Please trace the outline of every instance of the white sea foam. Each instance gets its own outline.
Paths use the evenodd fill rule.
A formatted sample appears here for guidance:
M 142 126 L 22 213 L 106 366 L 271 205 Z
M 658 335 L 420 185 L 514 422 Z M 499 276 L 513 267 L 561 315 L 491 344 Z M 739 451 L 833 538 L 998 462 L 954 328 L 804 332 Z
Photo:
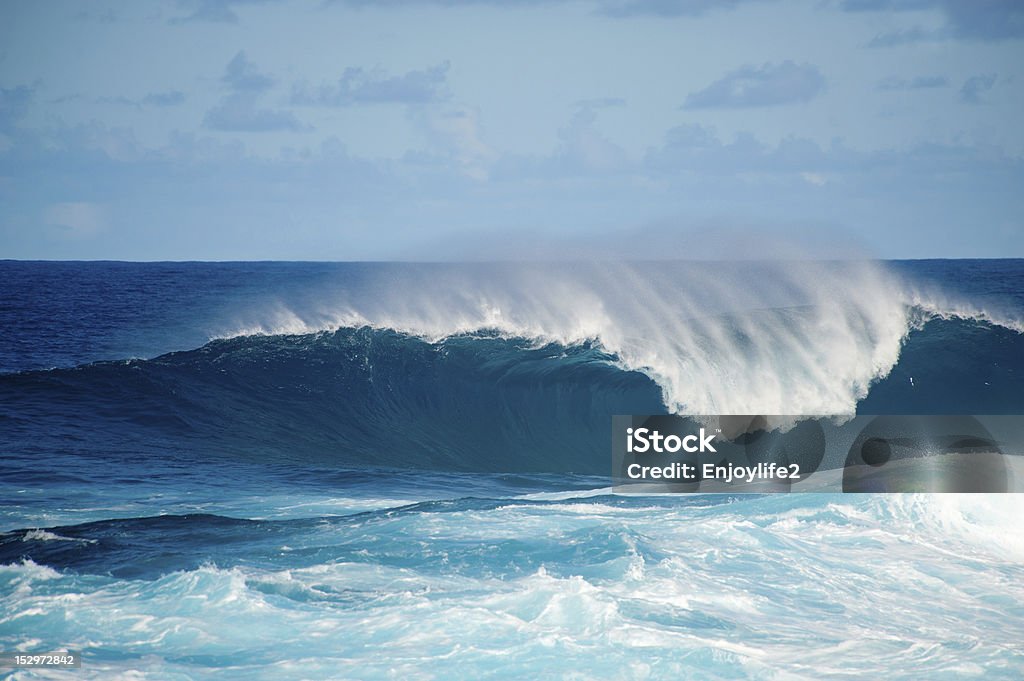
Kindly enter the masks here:
M 44 541 L 42 542 L 56 541 L 73 542 L 87 544 L 95 544 L 98 540 L 66 537 L 56 534 L 47 530 L 36 529 L 28 532 L 22 537 L 22 541 L 26 542 L 33 541 Z
M 371 533 L 343 526 L 289 539 L 308 548 L 345 543 L 361 549 L 342 561 L 278 568 L 205 566 L 146 581 L 57 572 L 29 563 L 0 567 L 0 578 L 24 583 L 24 590 L 0 589 L 0 644 L 36 640 L 36 649 L 63 646 L 87 652 L 81 678 L 113 678 L 132 671 L 142 678 L 203 677 L 289 679 L 318 678 L 609 678 L 708 678 L 957 678 L 971 668 L 1011 679 L 1020 673 L 1018 642 L 1024 634 L 1018 606 L 1022 599 L 1019 495 L 777 495 L 706 507 L 646 507 L 639 515 L 626 508 L 543 504 L 383 517 Z

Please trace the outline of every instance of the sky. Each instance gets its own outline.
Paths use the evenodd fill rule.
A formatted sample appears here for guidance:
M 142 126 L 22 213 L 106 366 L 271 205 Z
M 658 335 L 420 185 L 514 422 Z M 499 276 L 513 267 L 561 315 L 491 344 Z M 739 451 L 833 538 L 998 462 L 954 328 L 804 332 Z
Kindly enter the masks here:
M 167 260 L 429 260 L 596 256 L 714 258 L 796 253 L 817 257 L 1024 257 L 1024 1 L 1002 0 L 138 0 L 115 2 L 5 0 L 0 5 L 0 258 Z

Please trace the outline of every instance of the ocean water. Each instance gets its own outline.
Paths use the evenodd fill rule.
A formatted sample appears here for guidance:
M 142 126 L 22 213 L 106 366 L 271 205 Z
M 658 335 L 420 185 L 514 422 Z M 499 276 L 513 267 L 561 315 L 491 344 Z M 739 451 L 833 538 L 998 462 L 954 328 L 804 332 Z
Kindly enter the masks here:
M 251 679 L 622 679 L 1023 678 L 1024 668 L 1024 501 L 1020 495 L 615 495 L 609 487 L 611 414 L 719 413 L 1024 414 L 1024 260 L 979 261 L 569 264 L 0 263 L 0 651 L 78 650 L 82 669 L 15 671 L 12 678 Z

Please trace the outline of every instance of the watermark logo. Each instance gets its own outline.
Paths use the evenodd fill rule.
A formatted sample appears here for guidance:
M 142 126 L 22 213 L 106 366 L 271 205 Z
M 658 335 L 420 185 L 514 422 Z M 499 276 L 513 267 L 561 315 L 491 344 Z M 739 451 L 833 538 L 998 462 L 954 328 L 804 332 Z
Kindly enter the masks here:
M 692 434 L 681 437 L 675 434 L 663 435 L 658 431 L 643 427 L 635 429 L 630 427 L 626 429 L 627 437 L 627 451 L 631 453 L 642 453 L 650 451 L 661 453 L 675 453 L 681 451 L 689 453 L 706 452 L 717 453 L 712 442 L 715 434 L 707 434 L 705 428 L 700 428 L 698 434 Z
M 726 492 L 1024 492 L 1024 434 L 1024 416 L 848 416 L 636 415 L 613 417 L 612 476 L 616 492 L 635 493 Z

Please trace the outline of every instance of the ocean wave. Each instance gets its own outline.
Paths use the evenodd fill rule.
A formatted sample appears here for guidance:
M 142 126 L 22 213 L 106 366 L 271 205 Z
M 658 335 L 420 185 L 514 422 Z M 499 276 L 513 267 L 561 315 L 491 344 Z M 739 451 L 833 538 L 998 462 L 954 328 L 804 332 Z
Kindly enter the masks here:
M 453 336 L 434 342 L 400 333 L 364 327 L 297 336 L 248 336 L 214 341 L 196 350 L 173 353 L 150 360 L 99 363 L 75 368 L 0 376 L 0 399 L 5 405 L 5 447 L 16 452 L 27 446 L 90 451 L 141 451 L 172 456 L 180 450 L 217 455 L 230 454 L 258 460 L 318 462 L 336 465 L 478 471 L 607 473 L 611 415 L 667 413 L 664 388 L 642 371 L 625 369 L 620 359 L 592 341 L 568 345 L 483 333 Z M 1024 336 L 984 322 L 935 319 L 908 333 L 899 361 L 852 402 L 863 413 L 1019 413 L 1024 407 Z M 793 378 L 789 370 L 764 368 L 768 392 L 780 390 L 779 382 Z M 685 388 L 699 398 L 706 386 L 694 381 Z M 806 379 L 802 385 L 813 391 L 828 390 Z
M 1018 318 L 991 305 L 971 305 L 908 282 L 875 262 L 819 263 L 757 263 L 729 268 L 719 264 L 676 266 L 575 265 L 563 268 L 493 267 L 484 272 L 440 268 L 400 269 L 348 307 L 326 300 L 320 313 L 290 313 L 283 327 L 269 325 L 214 340 L 197 349 L 170 353 L 148 360 L 129 360 L 0 376 L 0 394 L 12 447 L 37 446 L 50 436 L 53 447 L 113 451 L 187 450 L 218 455 L 228 453 L 257 459 L 319 461 L 342 465 L 478 471 L 606 473 L 611 415 L 677 412 L 759 414 L 1020 413 L 1024 408 L 1024 338 Z
M 510 339 L 533 339 L 536 343 L 569 346 L 589 343 L 609 354 L 622 369 L 644 373 L 659 385 L 666 408 L 676 413 L 852 414 L 874 383 L 886 377 L 896 364 L 908 335 L 933 320 L 969 321 L 1024 332 L 1024 313 L 1002 303 L 977 304 L 934 285 L 914 281 L 875 261 L 825 262 L 767 261 L 754 263 L 584 264 L 553 266 L 504 265 L 481 270 L 461 268 L 411 268 L 382 277 L 356 298 L 324 299 L 320 305 L 296 310 L 279 305 L 258 314 L 259 320 L 217 335 L 223 338 L 250 335 L 301 335 L 361 326 L 404 333 L 435 343 L 454 336 L 484 332 Z

